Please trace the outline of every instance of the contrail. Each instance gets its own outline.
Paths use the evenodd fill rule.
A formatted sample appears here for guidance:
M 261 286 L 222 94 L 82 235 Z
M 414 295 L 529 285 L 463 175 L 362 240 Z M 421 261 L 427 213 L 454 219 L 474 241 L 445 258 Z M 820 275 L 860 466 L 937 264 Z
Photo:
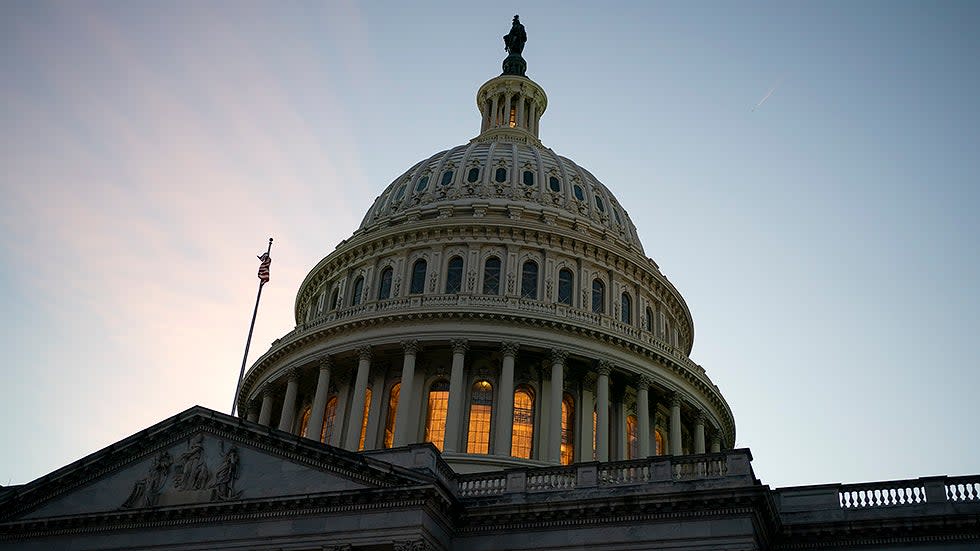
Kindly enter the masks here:
M 772 95 L 778 85 L 778 84 L 769 89 L 768 93 L 750 110 L 753 112 L 764 103 L 766 102 L 768 98 Z

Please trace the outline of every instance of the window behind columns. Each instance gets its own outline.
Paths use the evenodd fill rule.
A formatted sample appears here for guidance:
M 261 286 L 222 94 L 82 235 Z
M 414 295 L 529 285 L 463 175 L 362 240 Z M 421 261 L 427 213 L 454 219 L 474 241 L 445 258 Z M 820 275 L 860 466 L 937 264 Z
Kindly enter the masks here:
M 393 437 L 395 429 L 395 423 L 400 391 L 400 383 L 397 383 L 391 387 L 389 398 L 385 424 L 385 428 L 383 448 L 391 448 L 393 444 Z
M 431 384 L 428 396 L 427 409 L 424 440 L 433 444 L 442 452 L 444 442 L 446 421 L 448 405 L 449 383 L 445 380 L 439 380 Z
M 534 421 L 534 393 L 528 385 L 521 385 L 514 391 L 514 401 L 511 456 L 518 458 L 530 459 L 533 441 Z
M 372 396 L 372 392 L 370 388 L 366 388 L 364 407 L 362 419 L 362 423 L 358 449 L 359 451 L 364 450 L 366 437 L 366 431 L 368 422 L 369 412 Z
M 393 270 L 391 267 L 387 267 L 380 273 L 378 293 L 378 300 L 385 300 L 390 298 L 392 285 Z
M 654 317 L 653 312 L 651 308 L 647 307 L 645 311 L 646 330 L 652 332 L 654 331 Z
M 450 294 L 460 293 L 461 288 L 463 269 L 463 259 L 458 256 L 454 256 L 449 262 L 447 268 L 447 276 L 445 289 L 445 293 Z
M 537 299 L 538 279 L 538 264 L 533 261 L 526 261 L 523 265 L 522 269 L 521 286 L 521 294 L 522 298 Z
M 592 414 L 592 457 L 593 461 L 597 460 L 597 412 L 596 407 L 595 403 Z
M 330 444 L 334 431 L 334 427 L 336 416 L 336 412 L 338 401 L 337 397 L 333 396 L 328 401 L 325 409 L 322 428 L 321 431 L 321 443 Z
M 354 283 L 353 288 L 351 300 L 351 304 L 356 306 L 360 304 L 362 297 L 364 282 L 364 278 L 361 276 L 356 279 Z
M 420 294 L 424 292 L 426 271 L 427 267 L 426 259 L 419 259 L 413 265 L 411 282 L 410 287 L 410 294 Z
M 655 451 L 655 455 L 664 455 L 664 436 L 661 430 L 658 429 L 654 430 Z
M 571 306 L 573 297 L 573 289 L 574 275 L 572 271 L 566 268 L 564 268 L 559 271 L 558 280 L 558 302 L 564 304 Z
M 622 323 L 628 324 L 632 324 L 631 301 L 631 297 L 626 293 L 621 294 L 621 319 Z
M 594 279 L 592 285 L 592 311 L 595 313 L 604 313 L 605 309 L 605 285 L 600 279 Z
M 338 305 L 338 289 L 334 288 L 331 293 L 330 300 L 330 309 L 331 311 L 336 309 Z
M 467 453 L 476 454 L 489 454 L 489 440 L 491 424 L 492 400 L 492 384 L 484 379 L 475 383 L 471 390 L 471 400 L 467 438 Z
M 635 459 L 639 458 L 638 425 L 637 417 L 634 415 L 628 415 L 626 421 L 627 451 L 627 459 Z
M 574 420 L 575 410 L 573 397 L 569 394 L 565 393 L 562 401 L 561 416 L 561 438 L 560 461 L 562 465 L 568 465 L 574 462 Z
M 300 422 L 299 433 L 300 436 L 305 436 L 309 423 L 312 410 L 311 406 L 306 406 L 302 411 L 300 418 Z
M 498 257 L 490 257 L 485 260 L 483 286 L 483 294 L 494 295 L 499 294 L 500 284 L 501 261 Z

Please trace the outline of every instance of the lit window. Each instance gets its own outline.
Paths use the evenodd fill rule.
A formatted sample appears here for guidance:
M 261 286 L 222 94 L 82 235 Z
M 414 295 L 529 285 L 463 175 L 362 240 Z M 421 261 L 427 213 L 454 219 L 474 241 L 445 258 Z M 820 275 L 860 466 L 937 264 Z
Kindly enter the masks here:
M 516 107 L 512 107 L 510 112 L 509 125 L 512 128 L 516 127 Z
M 663 433 L 659 430 L 654 430 L 655 448 L 655 455 L 664 455 L 664 440 Z
M 534 186 L 534 173 L 531 171 L 524 171 L 522 177 L 523 184 L 527 186 Z
M 489 440 L 491 423 L 492 401 L 492 386 L 488 381 L 482 380 L 475 383 L 472 388 L 467 441 L 467 453 L 476 454 L 489 454 Z
M 594 279 L 592 286 L 592 311 L 595 313 L 604 313 L 605 309 L 605 299 L 604 295 L 605 287 L 603 282 L 598 279 Z
M 623 293 L 621 297 L 621 319 L 622 323 L 628 324 L 632 324 L 631 302 L 631 298 L 627 293 Z
M 419 179 L 415 189 L 416 193 L 424 191 L 427 188 L 429 180 L 429 176 L 426 175 Z
M 566 393 L 563 398 L 562 404 L 561 439 L 560 462 L 564 465 L 568 465 L 574 462 L 574 401 L 571 395 Z
M 387 267 L 381 272 L 378 293 L 378 300 L 385 300 L 390 298 L 392 284 L 393 270 L 391 267 Z
M 358 447 L 358 451 L 364 450 L 369 413 L 372 396 L 372 392 L 370 388 L 366 389 L 364 407 L 362 420 L 362 424 Z
M 580 201 L 584 201 L 584 193 L 582 187 L 577 184 L 575 184 L 573 188 L 573 193 L 575 198 Z
M 632 415 L 628 415 L 626 422 L 627 448 L 627 459 L 635 459 L 639 458 L 638 435 L 637 428 L 638 424 L 636 416 Z
M 560 180 L 554 176 L 549 177 L 549 188 L 554 192 L 561 192 L 561 187 Z
M 592 415 L 592 459 L 597 461 L 597 412 L 594 406 L 594 409 Z
M 395 423 L 400 391 L 400 383 L 397 383 L 391 387 L 385 426 L 384 440 L 383 444 L 384 448 L 391 448 L 393 444 L 393 439 L 395 428 Z
M 474 167 L 469 170 L 467 177 L 467 181 L 470 183 L 476 183 L 479 178 L 480 172 L 479 168 Z
M 558 284 L 558 302 L 564 304 L 571 306 L 573 297 L 573 286 L 574 276 L 572 271 L 566 268 L 564 268 L 559 271 Z
M 495 257 L 490 257 L 485 261 L 483 287 L 483 294 L 494 295 L 500 294 L 499 293 L 501 262 L 499 258 Z
M 412 277 L 410 287 L 410 294 L 421 294 L 424 290 L 425 280 L 427 265 L 426 260 L 420 259 L 414 263 L 412 271 Z
M 515 390 L 514 401 L 511 456 L 518 458 L 530 459 L 531 455 L 534 427 L 534 395 L 529 387 L 522 385 Z
M 443 186 L 447 186 L 450 185 L 453 179 L 454 175 L 454 171 L 448 171 L 443 174 L 440 184 Z
M 329 398 L 324 414 L 323 425 L 321 431 L 321 437 L 320 439 L 322 443 L 329 444 L 333 434 L 338 400 L 336 396 Z
M 538 266 L 536 262 L 532 261 L 526 261 L 523 265 L 522 269 L 521 288 L 521 296 L 524 298 L 537 299 L 538 275 Z
M 361 304 L 361 296 L 363 292 L 364 278 L 359 276 L 354 283 L 352 295 L 352 299 L 351 304 L 355 306 Z
M 507 170 L 502 167 L 495 170 L 495 181 L 499 183 L 504 183 L 507 179 Z
M 436 448 L 442 451 L 444 442 L 447 411 L 448 403 L 449 385 L 447 381 L 442 380 L 433 383 L 429 390 L 427 408 L 424 440 L 435 445 Z
M 305 436 L 309 425 L 310 418 L 312 411 L 312 409 L 309 405 L 302 410 L 300 425 L 298 434 L 301 436 Z
M 447 275 L 445 291 L 448 294 L 460 293 L 461 289 L 463 266 L 463 258 L 456 256 L 449 260 L 447 271 Z

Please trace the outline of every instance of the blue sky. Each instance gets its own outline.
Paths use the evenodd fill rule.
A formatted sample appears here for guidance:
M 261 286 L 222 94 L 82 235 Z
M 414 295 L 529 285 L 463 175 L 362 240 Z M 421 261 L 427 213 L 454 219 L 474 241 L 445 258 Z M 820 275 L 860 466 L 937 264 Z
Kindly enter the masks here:
M 167 4 L 6 2 L 0 10 L 0 224 L 2 252 L 0 342 L 6 357 L 0 375 L 0 484 L 27 482 L 195 404 L 228 411 L 255 292 L 255 257 L 270 234 L 276 238 L 271 282 L 265 289 L 251 358 L 291 328 L 294 291 L 309 269 L 352 232 L 378 192 L 416 161 L 476 136 L 480 119 L 473 99 L 480 84 L 499 73 L 510 17 L 519 12 L 528 32 L 528 73 L 550 96 L 540 130 L 543 143 L 589 169 L 615 193 L 635 221 L 647 252 L 683 294 L 695 319 L 694 360 L 702 364 L 727 397 L 737 419 L 738 446 L 752 448 L 756 475 L 772 486 L 980 473 L 975 423 L 980 416 L 977 336 L 980 331 L 978 186 L 980 6 L 970 2 L 912 3 L 901 2 L 593 3 L 472 4 L 175 2 Z

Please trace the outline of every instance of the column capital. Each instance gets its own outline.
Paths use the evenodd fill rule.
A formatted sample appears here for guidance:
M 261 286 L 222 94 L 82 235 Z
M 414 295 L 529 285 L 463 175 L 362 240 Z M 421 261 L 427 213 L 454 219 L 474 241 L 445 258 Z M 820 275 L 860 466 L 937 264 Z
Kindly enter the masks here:
M 358 349 L 359 356 L 359 360 L 364 361 L 370 361 L 372 358 L 372 346 L 366 345 L 359 348 Z
M 559 363 L 564 364 L 565 360 L 566 360 L 568 355 L 568 351 L 562 349 L 554 348 L 550 350 L 550 358 L 553 363 Z
M 638 390 L 648 390 L 652 386 L 653 382 L 652 378 L 646 375 L 640 375 L 636 380 L 636 385 Z
M 408 339 L 401 341 L 400 345 L 401 345 L 405 354 L 416 355 L 420 351 L 422 347 L 417 339 Z
M 466 339 L 459 338 L 455 339 L 451 339 L 450 342 L 453 354 L 465 354 L 468 350 L 468 342 Z
M 273 398 L 274 390 L 271 383 L 267 383 L 264 387 L 261 393 L 263 398 L 263 399 L 268 398 Z
M 695 414 L 695 423 L 700 425 L 705 426 L 707 417 L 703 410 L 698 410 Z
M 721 439 L 719 435 L 720 434 L 714 433 L 711 437 L 711 438 L 710 442 L 712 447 L 716 446 L 720 447 Z
M 520 346 L 519 343 L 513 342 L 501 342 L 501 351 L 504 356 L 516 356 Z
M 603 375 L 608 376 L 611 374 L 612 366 L 611 362 L 603 360 L 598 363 L 598 364 L 595 370 L 599 376 Z
M 333 366 L 333 361 L 332 356 L 328 355 L 323 355 L 325 356 L 320 357 L 318 361 L 318 365 L 320 370 L 330 370 Z
M 668 397 L 669 403 L 671 408 L 676 407 L 680 407 L 683 401 L 681 395 L 677 392 L 671 392 Z
M 294 382 L 298 380 L 300 375 L 300 369 L 294 367 L 287 370 L 285 374 L 285 379 L 289 382 Z

